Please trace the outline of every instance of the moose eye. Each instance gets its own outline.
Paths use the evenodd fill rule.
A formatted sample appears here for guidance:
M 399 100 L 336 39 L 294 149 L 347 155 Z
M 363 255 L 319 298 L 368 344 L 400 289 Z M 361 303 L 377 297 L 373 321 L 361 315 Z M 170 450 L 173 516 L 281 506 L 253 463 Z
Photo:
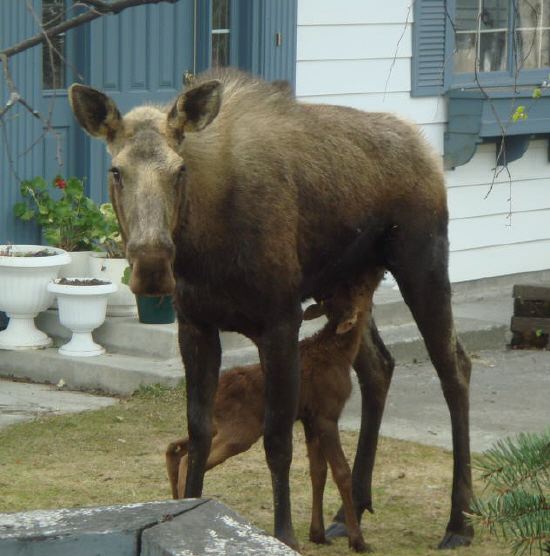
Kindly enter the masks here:
M 109 169 L 109 173 L 111 173 L 116 184 L 119 185 L 121 184 L 121 175 L 119 169 L 115 167 L 113 167 Z
M 178 180 L 184 177 L 184 176 L 186 172 L 186 167 L 185 165 L 181 165 L 178 172 Z

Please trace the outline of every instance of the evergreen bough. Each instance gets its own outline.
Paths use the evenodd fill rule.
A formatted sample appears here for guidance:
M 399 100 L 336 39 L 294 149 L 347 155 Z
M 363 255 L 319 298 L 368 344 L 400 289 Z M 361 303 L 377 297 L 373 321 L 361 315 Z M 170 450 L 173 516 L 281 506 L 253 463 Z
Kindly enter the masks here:
M 486 482 L 485 496 L 474 501 L 470 518 L 475 523 L 487 529 L 493 534 L 508 541 L 515 556 L 527 554 L 550 554 L 550 429 L 540 434 L 521 434 L 515 439 L 508 438 L 498 442 L 482 455 L 474 459 L 473 467 L 481 472 L 482 479 Z

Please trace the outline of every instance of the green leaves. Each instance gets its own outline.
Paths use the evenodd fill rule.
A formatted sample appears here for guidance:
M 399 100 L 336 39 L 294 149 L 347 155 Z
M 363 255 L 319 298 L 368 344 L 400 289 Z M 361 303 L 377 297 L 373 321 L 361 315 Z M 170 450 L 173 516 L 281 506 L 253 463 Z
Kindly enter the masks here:
M 35 220 L 42 228 L 43 238 L 50 244 L 71 251 L 101 248 L 111 252 L 117 249 L 121 253 L 122 249 L 117 218 L 112 208 L 102 209 L 91 199 L 85 195 L 83 180 L 73 177 L 66 180 L 57 175 L 50 184 L 40 177 L 21 182 L 20 190 L 23 201 L 15 204 L 13 208 L 15 216 L 24 221 Z M 108 240 L 108 245 L 103 244 Z

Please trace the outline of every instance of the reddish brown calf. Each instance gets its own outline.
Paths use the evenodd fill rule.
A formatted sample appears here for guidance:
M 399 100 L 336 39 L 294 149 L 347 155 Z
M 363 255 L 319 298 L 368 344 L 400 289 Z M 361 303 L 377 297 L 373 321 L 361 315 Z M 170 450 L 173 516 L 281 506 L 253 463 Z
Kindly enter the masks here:
M 326 543 L 322 506 L 328 463 L 342 500 L 350 547 L 359 552 L 367 550 L 353 505 L 351 472 L 340 443 L 337 421 L 351 392 L 350 368 L 358 352 L 365 324 L 371 317 L 372 294 L 379 281 L 378 275 L 369 280 L 370 290 L 341 289 L 319 305 L 310 306 L 303 315 L 306 320 L 324 313 L 329 319 L 325 326 L 315 335 L 300 342 L 300 359 L 302 374 L 298 416 L 304 427 L 309 458 L 312 487 L 312 512 L 310 530 L 310 540 L 317 543 Z M 211 469 L 231 457 L 247 450 L 262 436 L 265 411 L 264 378 L 260 364 L 234 368 L 221 376 L 214 405 L 214 434 L 206 468 Z M 166 463 L 174 499 L 183 498 L 187 475 L 189 438 L 185 437 L 170 444 L 166 450 Z

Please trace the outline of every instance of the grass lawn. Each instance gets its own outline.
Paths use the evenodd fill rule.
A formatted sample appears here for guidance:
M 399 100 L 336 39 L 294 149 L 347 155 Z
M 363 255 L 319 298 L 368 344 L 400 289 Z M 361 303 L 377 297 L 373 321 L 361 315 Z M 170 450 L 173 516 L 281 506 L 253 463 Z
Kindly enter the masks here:
M 0 432 L 0 512 L 138 502 L 166 499 L 171 497 L 164 467 L 164 451 L 168 442 L 180 436 L 185 429 L 183 390 L 151 387 L 112 407 L 74 415 L 43 418 L 33 422 L 14 425 Z M 367 514 L 363 520 L 364 536 L 380 556 L 442 555 L 434 548 L 443 533 L 449 512 L 452 456 L 448 451 L 413 443 L 381 438 L 374 479 L 374 515 Z M 265 530 L 272 531 L 272 500 L 270 480 L 260 441 L 248 452 L 232 459 L 207 474 L 203 495 L 219 499 Z M 308 542 L 310 491 L 307 457 L 301 425 L 295 428 L 294 456 L 291 479 L 294 524 L 304 554 L 336 555 L 348 553 L 346 540 L 340 539 L 329 546 L 318 546 Z M 473 546 L 453 553 L 471 556 L 499 556 L 509 554 L 505 547 L 478 533 Z M 329 479 L 325 496 L 326 524 L 339 505 L 337 491 Z M 342 433 L 342 442 L 350 460 L 355 450 L 357 433 Z

